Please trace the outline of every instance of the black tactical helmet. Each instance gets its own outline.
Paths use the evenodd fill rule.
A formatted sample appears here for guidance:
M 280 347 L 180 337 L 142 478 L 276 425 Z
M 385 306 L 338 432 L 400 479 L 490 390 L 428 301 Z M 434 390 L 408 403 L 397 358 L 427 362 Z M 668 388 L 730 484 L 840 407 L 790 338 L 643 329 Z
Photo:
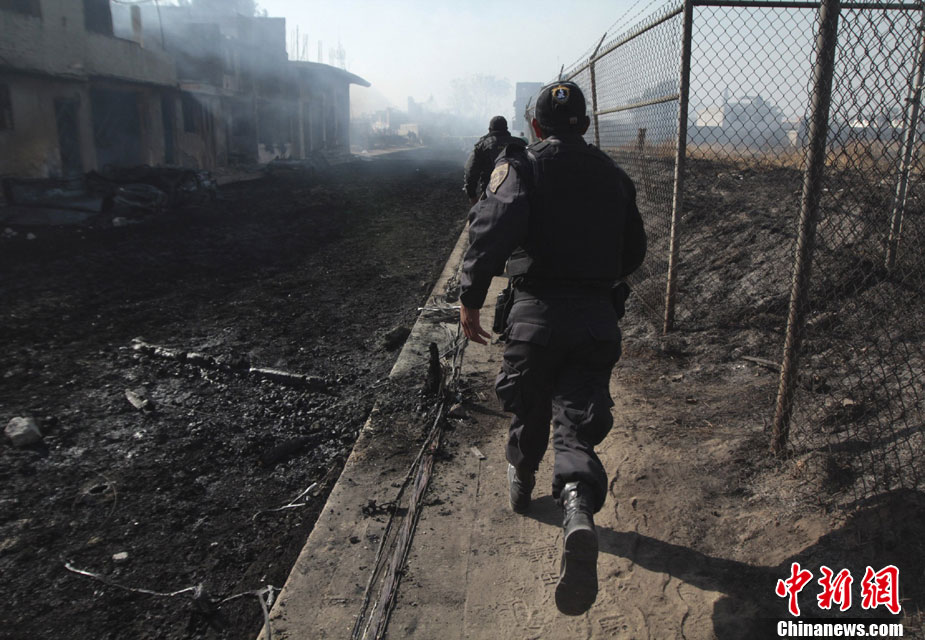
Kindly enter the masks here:
M 586 102 L 582 91 L 575 83 L 566 81 L 558 81 L 544 86 L 540 91 L 536 99 L 534 116 L 542 128 L 549 131 L 564 130 L 578 128 L 583 122 L 586 116 Z
M 502 132 L 508 130 L 508 124 L 505 118 L 501 115 L 493 117 L 490 121 L 489 128 L 489 132 Z

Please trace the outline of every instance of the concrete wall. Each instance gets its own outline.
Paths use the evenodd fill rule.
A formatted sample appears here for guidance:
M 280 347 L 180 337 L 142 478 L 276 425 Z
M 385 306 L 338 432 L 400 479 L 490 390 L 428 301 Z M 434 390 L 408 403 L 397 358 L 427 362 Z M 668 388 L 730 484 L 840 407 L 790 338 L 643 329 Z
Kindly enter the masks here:
M 187 91 L 198 107 L 195 117 L 194 131 L 187 131 L 182 100 L 178 94 L 173 100 L 176 116 L 176 126 L 177 152 L 176 164 L 194 168 L 210 170 L 228 163 L 228 153 L 229 115 L 225 99 L 221 97 L 193 91 Z
M 115 131 L 109 137 L 115 137 L 115 143 L 138 148 L 136 153 L 119 164 L 160 164 L 164 163 L 165 143 L 165 135 L 161 110 L 161 97 L 166 90 L 154 87 L 131 85 L 114 81 L 93 81 L 90 88 L 91 111 L 98 110 L 103 105 L 93 104 L 94 93 L 98 95 L 99 90 L 115 92 L 123 102 L 134 103 L 123 108 L 132 108 L 137 115 L 138 131 L 126 132 Z M 97 165 L 103 162 L 101 150 L 97 147 Z M 94 145 L 99 145 L 100 131 L 95 131 Z M 132 140 L 118 139 L 126 135 L 132 136 Z M 101 122 L 104 129 L 109 123 Z
M 86 85 L 64 81 L 50 81 L 46 79 L 14 74 L 0 73 L 0 83 L 9 86 L 12 105 L 13 129 L 0 131 L 0 175 L 43 177 L 63 175 L 54 101 L 61 98 L 76 100 L 78 104 L 77 116 L 80 156 L 84 171 L 95 166 L 95 155 L 92 144 L 93 136 L 90 118 L 90 103 Z
M 6 67 L 68 77 L 104 76 L 155 84 L 169 85 L 176 83 L 176 72 L 174 63 L 162 52 L 142 48 L 138 43 L 86 31 L 84 26 L 83 3 L 78 0 L 42 0 L 42 18 L 6 11 L 0 11 L 0 58 Z
M 153 88 L 145 88 L 140 93 L 139 107 L 141 112 L 142 132 L 142 145 L 143 151 L 142 160 L 143 164 L 156 165 L 165 163 L 165 134 L 163 120 L 161 111 L 163 90 Z
M 299 84 L 299 99 L 300 109 L 295 113 L 300 116 L 301 134 L 298 138 L 303 157 L 312 151 L 324 151 L 336 153 L 349 152 L 350 122 L 349 91 L 349 82 L 341 77 L 322 69 L 300 69 L 295 76 Z M 297 135 L 300 129 L 296 125 L 295 130 Z
M 20 177 L 53 177 L 63 175 L 62 154 L 59 135 L 69 133 L 59 130 L 55 107 L 55 100 L 70 100 L 76 103 L 76 131 L 80 168 L 82 172 L 100 168 L 99 144 L 136 147 L 138 151 L 128 163 L 151 164 L 163 164 L 165 151 L 165 134 L 161 109 L 161 89 L 108 81 L 88 83 L 50 79 L 44 76 L 0 73 L 0 84 L 9 85 L 13 116 L 13 129 L 0 131 L 0 175 L 14 175 Z M 113 92 L 134 101 L 137 114 L 137 139 L 126 141 L 117 127 L 107 131 L 107 121 L 100 119 L 101 104 L 94 104 L 93 95 L 100 96 L 96 89 Z M 94 112 L 98 115 L 94 124 Z
M 176 84 L 175 64 L 163 52 L 144 49 L 139 44 L 86 30 L 84 16 L 84 3 L 79 0 L 41 0 L 41 17 L 0 9 L 0 81 L 10 87 L 14 128 L 0 133 L 0 173 L 28 177 L 60 176 L 65 168 L 61 158 L 68 155 L 70 171 L 99 169 L 100 158 L 131 157 L 133 162 L 154 164 L 163 162 L 165 147 L 160 101 L 162 94 Z M 112 127 L 107 127 L 106 101 L 99 98 L 107 92 L 114 92 L 132 104 L 112 109 L 131 121 L 131 127 L 124 127 L 124 117 Z M 59 111 L 62 101 L 70 101 L 69 116 L 61 120 Z M 62 134 L 77 144 L 61 148 Z M 123 143 L 126 149 L 138 149 L 119 155 Z

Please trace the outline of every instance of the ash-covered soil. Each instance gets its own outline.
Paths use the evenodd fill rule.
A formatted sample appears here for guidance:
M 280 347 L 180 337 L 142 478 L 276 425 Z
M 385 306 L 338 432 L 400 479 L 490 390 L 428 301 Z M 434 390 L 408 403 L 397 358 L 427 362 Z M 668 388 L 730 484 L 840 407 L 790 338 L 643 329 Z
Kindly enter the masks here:
M 783 353 L 802 175 L 786 168 L 757 171 L 715 162 L 690 163 L 682 225 L 676 331 L 661 335 L 661 317 L 639 299 L 665 293 L 663 273 L 638 282 L 624 325 L 625 349 L 617 377 L 643 399 L 616 415 L 629 424 L 628 442 L 639 449 L 643 464 L 631 459 L 622 470 L 625 493 L 638 492 L 643 508 L 618 513 L 625 518 L 639 517 L 651 540 L 651 559 L 640 553 L 633 560 L 672 575 L 684 574 L 688 583 L 708 574 L 707 585 L 726 594 L 713 610 L 714 634 L 721 638 L 758 637 L 748 625 L 764 618 L 780 618 L 773 586 L 795 560 L 816 570 L 822 565 L 850 568 L 857 581 L 868 565 L 878 569 L 891 563 L 901 569 L 902 608 L 907 635 L 921 636 L 925 550 L 921 536 L 925 501 L 920 480 L 925 451 L 921 386 L 925 334 L 919 321 L 922 299 L 920 257 L 911 250 L 925 227 L 921 191 L 910 197 L 906 213 L 905 263 L 891 273 L 883 269 L 876 228 L 863 226 L 863 216 L 889 222 L 889 209 L 871 195 L 886 190 L 875 186 L 827 191 L 823 198 L 803 348 L 788 449 L 780 458 L 770 454 L 771 432 Z M 883 611 L 865 611 L 856 602 L 850 615 L 888 617 Z M 649 250 L 663 256 L 668 241 L 659 238 Z M 832 171 L 831 184 L 846 184 L 849 177 Z M 810 618 L 838 615 L 814 606 Z M 736 561 L 729 566 L 709 565 L 717 557 Z M 651 486 L 633 480 L 641 475 Z
M 807 299 L 806 322 L 788 451 L 796 460 L 803 493 L 822 503 L 848 505 L 879 492 L 919 486 L 925 451 L 925 432 L 922 428 L 921 377 L 925 360 L 925 332 L 919 318 L 923 309 L 921 239 L 925 237 L 925 193 L 919 180 L 909 192 L 897 265 L 890 271 L 883 266 L 892 204 L 890 182 L 869 183 L 854 173 L 830 169 L 826 179 Z M 692 374 L 711 382 L 719 393 L 731 399 L 720 404 L 732 415 L 748 415 L 762 447 L 769 444 L 785 337 L 802 187 L 802 172 L 791 168 L 754 169 L 721 162 L 699 160 L 689 163 L 682 223 L 679 229 L 680 254 L 675 332 L 662 341 L 660 349 L 690 365 Z M 636 284 L 636 307 L 660 326 L 664 290 L 663 271 Z M 667 237 L 658 237 L 650 247 L 650 256 L 667 255 Z M 651 340 L 654 327 L 629 327 L 630 338 L 647 333 Z
M 253 638 L 264 619 L 256 596 L 248 595 L 216 606 L 218 599 L 283 583 L 378 394 L 408 402 L 408 389 L 397 395 L 384 382 L 403 341 L 462 228 L 466 207 L 459 190 L 461 158 L 439 158 L 422 151 L 337 166 L 318 179 L 286 176 L 226 185 L 216 202 L 113 229 L 109 217 L 89 226 L 20 228 L 16 237 L 0 239 L 0 376 L 0 423 L 17 416 L 34 416 L 45 437 L 42 445 L 16 449 L 4 438 L 0 450 L 0 636 L 15 638 Z M 204 594 L 155 595 L 133 592 L 65 569 L 66 563 L 122 586 L 168 594 L 201 584 Z M 254 366 L 310 376 L 304 384 L 262 378 L 247 373 Z M 198 356 L 177 359 L 132 349 L 135 339 Z

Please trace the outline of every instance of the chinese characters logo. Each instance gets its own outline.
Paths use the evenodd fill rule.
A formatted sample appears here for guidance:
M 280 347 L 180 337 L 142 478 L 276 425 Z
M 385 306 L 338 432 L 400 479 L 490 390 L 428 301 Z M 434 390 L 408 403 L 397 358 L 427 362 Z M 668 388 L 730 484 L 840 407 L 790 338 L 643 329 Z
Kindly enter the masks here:
M 897 615 L 901 609 L 899 602 L 899 569 L 893 565 L 888 565 L 879 571 L 875 571 L 868 565 L 861 583 L 861 608 L 868 610 L 883 606 L 891 613 Z M 847 611 L 852 605 L 852 587 L 854 580 L 849 569 L 842 569 L 837 574 L 831 569 L 824 565 L 819 568 L 822 575 L 817 581 L 822 591 L 816 595 L 820 609 L 830 610 L 833 605 L 838 605 L 840 611 Z M 788 598 L 788 611 L 795 617 L 800 616 L 798 594 L 812 581 L 813 575 L 809 570 L 802 569 L 799 563 L 795 562 L 791 566 L 790 577 L 777 580 L 775 592 L 779 597 Z

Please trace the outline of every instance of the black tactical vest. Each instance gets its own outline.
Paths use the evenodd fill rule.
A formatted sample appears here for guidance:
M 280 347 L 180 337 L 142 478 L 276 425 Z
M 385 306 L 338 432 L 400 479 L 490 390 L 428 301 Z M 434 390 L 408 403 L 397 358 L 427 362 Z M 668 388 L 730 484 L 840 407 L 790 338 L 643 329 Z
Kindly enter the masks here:
M 563 139 L 549 138 L 529 147 L 525 155 L 514 161 L 522 170 L 518 173 L 529 180 L 530 217 L 527 241 L 511 255 L 506 271 L 512 276 L 522 275 L 539 280 L 594 280 L 615 281 L 621 274 L 624 226 L 631 201 L 632 186 L 626 174 L 603 152 L 585 143 L 580 136 L 570 136 Z

